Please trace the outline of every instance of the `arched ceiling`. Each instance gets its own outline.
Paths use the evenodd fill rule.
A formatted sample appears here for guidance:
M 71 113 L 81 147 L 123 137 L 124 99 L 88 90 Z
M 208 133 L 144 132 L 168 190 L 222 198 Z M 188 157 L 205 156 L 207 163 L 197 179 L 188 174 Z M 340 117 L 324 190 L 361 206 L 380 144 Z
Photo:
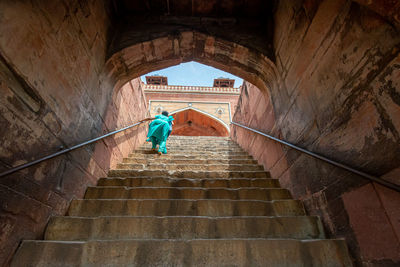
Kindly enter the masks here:
M 196 31 L 239 44 L 250 49 L 256 50 L 269 58 L 274 62 L 274 56 L 272 44 L 274 32 L 274 16 L 279 0 L 105 0 L 110 2 L 111 9 L 110 13 L 113 23 L 110 33 L 108 52 L 108 57 L 121 50 L 134 44 L 186 31 Z M 365 0 L 352 0 L 355 2 L 375 12 L 399 29 L 400 25 L 400 1 L 386 0 L 375 1 Z M 318 6 L 321 1 L 310 0 L 306 1 L 296 1 L 306 9 L 310 6 Z
M 133 15 L 147 15 L 151 14 L 158 15 L 186 16 L 203 17 L 201 16 L 212 17 L 259 17 L 263 16 L 264 9 L 274 4 L 275 1 L 271 0 L 206 0 L 208 1 L 200 0 L 115 0 L 114 5 L 117 11 L 127 13 Z
M 131 0 L 110 0 L 113 25 L 110 34 L 107 59 L 107 74 L 114 77 L 115 87 L 119 87 L 130 79 L 134 78 L 149 72 L 190 61 L 195 61 L 218 68 L 238 76 L 252 83 L 262 90 L 267 90 L 274 86 L 279 86 L 279 76 L 276 71 L 273 47 L 274 15 L 278 0 L 212 0 L 208 1 L 196 0 Z M 386 19 L 398 25 L 396 10 L 400 10 L 400 4 L 391 4 L 392 0 L 382 0 L 382 4 L 377 6 L 362 0 L 354 0 L 360 4 L 380 14 Z M 309 1 L 304 1 L 301 5 L 306 6 Z M 318 1 L 312 4 L 318 6 Z
M 137 43 L 151 40 L 169 35 L 177 35 L 181 32 L 188 31 L 195 31 L 199 32 L 239 44 L 262 53 L 272 59 L 273 58 L 272 47 L 273 14 L 276 0 L 209 0 L 205 1 L 201 0 L 135 0 L 131 1 L 127 0 L 113 0 L 113 15 L 115 23 L 115 33 L 109 48 L 109 56 L 129 46 Z

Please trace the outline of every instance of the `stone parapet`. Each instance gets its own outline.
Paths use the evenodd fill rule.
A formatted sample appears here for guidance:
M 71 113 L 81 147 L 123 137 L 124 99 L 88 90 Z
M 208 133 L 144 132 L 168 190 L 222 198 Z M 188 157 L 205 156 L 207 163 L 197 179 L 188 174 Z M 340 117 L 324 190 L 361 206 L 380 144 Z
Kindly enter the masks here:
M 155 85 L 143 84 L 143 88 L 145 92 L 165 92 L 172 93 L 170 92 L 189 93 L 194 93 L 217 94 L 229 94 L 240 95 L 241 87 L 237 88 L 229 87 L 214 87 L 196 86 L 192 86 L 170 85 Z

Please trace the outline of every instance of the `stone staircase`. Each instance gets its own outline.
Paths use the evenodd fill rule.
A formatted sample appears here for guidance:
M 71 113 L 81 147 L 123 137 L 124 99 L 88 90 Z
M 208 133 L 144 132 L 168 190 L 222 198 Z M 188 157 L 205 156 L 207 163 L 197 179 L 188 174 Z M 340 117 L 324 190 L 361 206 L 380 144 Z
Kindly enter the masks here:
M 43 241 L 24 241 L 13 260 L 12 266 L 352 266 L 345 242 L 341 240 L 327 240 L 319 218 L 315 216 L 307 216 L 300 201 L 292 199 L 290 192 L 280 187 L 278 179 L 274 179 L 245 152 L 228 138 L 216 137 L 185 137 L 171 136 L 167 144 L 168 154 L 160 156 L 151 152 L 149 143 L 137 150 L 110 172 L 108 177 L 100 179 L 97 186 L 88 188 L 84 199 L 72 200 L 67 216 L 54 217 L 50 220 Z

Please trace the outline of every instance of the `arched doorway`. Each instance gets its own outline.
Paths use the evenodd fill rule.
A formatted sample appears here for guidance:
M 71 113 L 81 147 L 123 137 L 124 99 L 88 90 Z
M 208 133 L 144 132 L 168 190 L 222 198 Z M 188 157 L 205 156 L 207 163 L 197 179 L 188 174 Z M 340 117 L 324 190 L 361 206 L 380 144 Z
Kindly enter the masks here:
M 176 111 L 171 113 L 175 120 L 175 124 L 173 128 L 172 135 L 193 136 L 229 136 L 229 128 L 224 122 L 210 114 L 208 114 L 202 111 L 191 108 L 187 108 L 185 109 Z

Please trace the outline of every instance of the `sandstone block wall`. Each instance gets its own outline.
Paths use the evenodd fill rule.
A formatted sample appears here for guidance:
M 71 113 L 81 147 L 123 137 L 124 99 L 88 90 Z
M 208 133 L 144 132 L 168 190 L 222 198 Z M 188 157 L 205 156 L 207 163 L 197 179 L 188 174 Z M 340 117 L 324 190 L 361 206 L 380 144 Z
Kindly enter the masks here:
M 254 86 L 247 84 L 243 91 L 233 120 L 255 128 L 336 160 L 399 184 L 400 140 L 400 83 L 400 53 L 400 31 L 376 13 L 351 1 L 326 0 L 322 1 L 280 1 L 275 14 L 275 25 L 274 46 L 277 67 L 282 80 L 277 88 L 273 87 L 260 101 L 261 94 Z M 400 194 L 364 180 L 347 172 L 266 140 L 262 137 L 234 127 L 232 137 L 255 156 L 286 187 L 290 189 L 294 196 L 303 200 L 309 213 L 320 215 L 323 219 L 326 228 L 332 237 L 345 237 L 358 264 L 370 266 L 394 266 L 400 262 L 400 214 L 398 210 L 400 203 Z
M 138 120 L 145 116 L 146 104 L 137 79 L 117 90 L 113 90 L 113 82 L 103 72 L 110 21 L 108 17 L 106 4 L 99 1 L 72 1 L 67 4 L 62 1 L 0 1 L 0 172 L 15 166 L 58 151 L 62 147 L 68 147 L 90 139 Z M 106 175 L 109 167 L 143 141 L 147 127 L 143 126 L 113 137 L 8 176 L 0 178 L 0 266 L 5 265 L 11 258 L 21 239 L 35 239 L 41 237 L 49 216 L 64 213 L 71 198 L 82 196 L 87 185 L 95 184 L 98 178 Z

